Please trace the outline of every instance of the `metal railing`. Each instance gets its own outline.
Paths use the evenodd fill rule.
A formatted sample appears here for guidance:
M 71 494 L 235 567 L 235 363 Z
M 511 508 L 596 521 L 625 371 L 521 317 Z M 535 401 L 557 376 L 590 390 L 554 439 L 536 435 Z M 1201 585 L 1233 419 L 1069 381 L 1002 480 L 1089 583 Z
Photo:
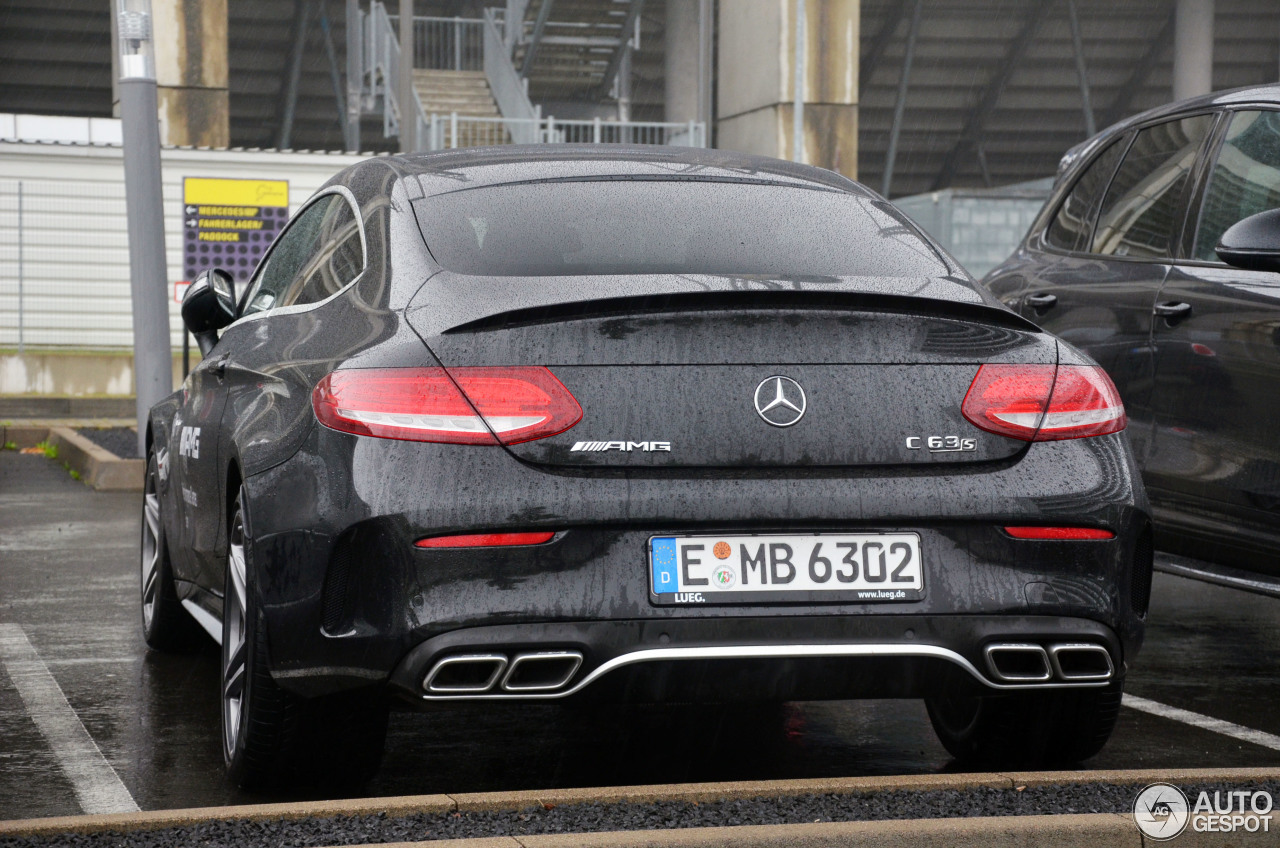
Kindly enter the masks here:
M 513 65 L 504 38 L 504 28 L 500 27 L 495 9 L 489 8 L 486 12 L 484 31 L 484 68 L 491 92 L 503 118 L 529 122 L 541 118 L 540 108 L 533 105 L 527 95 L 527 81 L 521 78 Z M 513 143 L 535 143 L 536 128 L 523 124 L 508 129 Z
M 414 68 L 430 70 L 479 71 L 484 69 L 484 19 L 474 19 L 416 16 L 413 19 Z M 388 18 L 398 30 L 399 16 L 388 14 Z
M 515 139 L 529 139 L 531 143 L 615 143 L 650 144 L 705 147 L 704 128 L 701 123 L 623 122 L 600 119 L 588 120 L 559 120 L 553 117 L 526 119 L 492 118 L 461 115 L 455 112 L 447 114 L 432 113 L 426 120 L 425 146 L 427 150 L 437 150 L 517 143 Z

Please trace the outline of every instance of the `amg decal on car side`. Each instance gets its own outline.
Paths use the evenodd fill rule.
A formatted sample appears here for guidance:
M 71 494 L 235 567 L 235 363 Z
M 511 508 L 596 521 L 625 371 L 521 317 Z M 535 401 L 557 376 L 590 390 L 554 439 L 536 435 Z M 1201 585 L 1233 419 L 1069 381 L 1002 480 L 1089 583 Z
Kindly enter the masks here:
M 616 451 L 631 452 L 637 450 L 647 452 L 671 452 L 670 442 L 654 441 L 642 441 L 638 442 L 622 441 L 577 441 L 569 452 L 595 452 Z

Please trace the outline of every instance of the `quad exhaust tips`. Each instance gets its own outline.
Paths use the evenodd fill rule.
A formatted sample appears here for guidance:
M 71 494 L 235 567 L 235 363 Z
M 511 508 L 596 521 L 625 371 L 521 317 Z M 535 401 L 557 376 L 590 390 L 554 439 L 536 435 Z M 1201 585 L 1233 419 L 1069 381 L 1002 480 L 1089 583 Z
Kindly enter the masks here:
M 1001 682 L 1019 684 L 1048 683 L 1055 680 L 1070 683 L 1105 682 L 1114 676 L 1114 666 L 1106 647 L 1089 643 L 1052 644 L 1047 647 L 1032 643 L 996 643 L 986 646 L 984 653 L 988 669 L 992 676 Z
M 426 693 L 439 695 L 477 695 L 499 690 L 493 693 L 551 692 L 566 687 L 583 663 L 583 655 L 577 651 L 549 651 L 517 654 L 511 660 L 504 654 L 478 654 L 449 656 L 437 661 L 425 677 L 422 686 Z
M 748 646 L 741 648 L 664 648 L 633 652 L 615 658 L 594 669 L 591 674 L 576 684 L 579 688 L 617 667 L 653 660 L 758 658 L 763 657 L 857 657 L 894 655 L 920 656 L 945 659 L 964 668 L 981 682 L 1001 688 L 1023 688 L 1102 685 L 1114 679 L 1115 669 L 1109 650 L 1099 643 L 1019 643 L 991 643 L 984 647 L 985 673 L 959 654 L 941 647 L 889 645 Z M 436 659 L 421 681 L 421 690 L 428 698 L 482 698 L 511 697 L 554 698 L 569 694 L 585 660 L 577 649 L 504 653 L 453 654 Z

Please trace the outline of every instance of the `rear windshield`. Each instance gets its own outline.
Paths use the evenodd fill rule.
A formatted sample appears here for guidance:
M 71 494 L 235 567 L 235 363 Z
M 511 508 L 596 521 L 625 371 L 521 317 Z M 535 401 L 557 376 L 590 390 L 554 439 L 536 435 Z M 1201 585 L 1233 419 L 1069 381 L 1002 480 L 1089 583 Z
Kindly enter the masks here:
M 948 267 L 897 211 L 880 201 L 834 191 L 759 184 L 658 181 L 579 181 L 496 185 L 436 195 L 414 202 L 415 211 L 433 257 L 447 270 L 468 275 L 531 276 L 638 274 L 792 275 L 934 277 L 948 274 Z

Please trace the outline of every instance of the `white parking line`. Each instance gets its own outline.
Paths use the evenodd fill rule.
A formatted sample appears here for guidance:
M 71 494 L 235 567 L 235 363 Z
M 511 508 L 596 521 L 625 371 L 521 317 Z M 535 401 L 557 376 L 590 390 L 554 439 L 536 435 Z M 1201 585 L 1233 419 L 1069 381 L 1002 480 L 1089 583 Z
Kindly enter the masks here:
M 1280 751 L 1280 736 L 1262 731 L 1249 728 L 1223 720 L 1131 695 L 1125 694 L 1122 701 L 1123 705 L 1137 710 L 1183 723 L 1273 750 Z
M 101 752 L 66 699 L 61 689 L 39 657 L 20 626 L 15 624 L 0 624 L 0 661 L 15 687 L 28 713 L 51 748 L 65 775 L 72 785 L 83 812 L 90 814 L 135 812 L 139 809 L 133 798 Z

